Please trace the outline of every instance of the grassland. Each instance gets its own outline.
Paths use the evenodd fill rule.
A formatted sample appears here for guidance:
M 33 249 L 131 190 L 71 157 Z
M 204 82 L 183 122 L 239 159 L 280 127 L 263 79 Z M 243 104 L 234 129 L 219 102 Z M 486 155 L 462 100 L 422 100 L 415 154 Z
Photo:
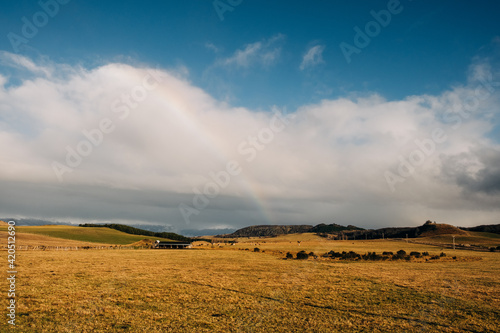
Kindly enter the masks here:
M 58 225 L 49 225 L 45 226 L 20 226 L 16 227 L 17 233 L 25 233 L 34 234 L 69 240 L 92 243 L 120 245 L 127 245 L 146 239 L 156 240 L 156 239 L 169 241 L 171 240 L 155 237 L 129 234 L 116 230 L 108 228 L 87 228 L 74 226 Z M 0 231 L 6 231 L 7 227 L 1 225 Z
M 495 247 L 500 245 L 500 235 L 491 233 L 481 232 L 473 232 L 469 231 L 467 235 L 459 235 L 455 237 L 456 244 L 460 244 L 477 245 L 487 247 Z M 422 242 L 451 245 L 453 242 L 452 235 L 437 235 L 428 237 L 412 239 L 412 241 L 417 242 Z
M 51 237 L 43 235 L 27 233 L 22 233 L 18 232 L 16 235 L 16 241 L 17 245 L 35 247 L 43 247 L 41 246 L 50 247 L 83 247 L 88 246 L 92 247 L 101 246 L 109 246 L 109 244 L 90 242 L 85 242 L 74 240 Z M 0 239 L 6 240 L 8 236 L 7 231 L 0 231 Z M 2 245 L 6 245 L 5 241 Z
M 291 235 L 270 239 L 246 239 L 235 245 L 203 245 L 191 250 L 152 250 L 18 251 L 18 332 L 496 332 L 500 315 L 500 253 L 444 250 L 449 256 L 456 255 L 460 260 L 454 261 L 438 260 L 430 262 L 397 261 L 375 262 L 343 262 L 327 259 L 283 260 L 283 252 L 305 250 L 320 254 L 329 250 L 365 252 L 370 251 L 427 251 L 434 255 L 442 251 L 439 247 L 395 241 L 328 241 L 313 235 Z M 6 331 L 6 321 L 1 321 L 0 331 Z M 252 252 L 258 246 L 263 252 Z

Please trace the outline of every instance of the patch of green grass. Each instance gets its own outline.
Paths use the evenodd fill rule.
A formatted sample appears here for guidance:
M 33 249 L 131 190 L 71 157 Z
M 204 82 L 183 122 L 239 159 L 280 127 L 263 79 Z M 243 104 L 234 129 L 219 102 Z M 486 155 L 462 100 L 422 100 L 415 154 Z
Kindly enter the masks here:
M 144 239 L 171 241 L 171 240 L 148 236 L 128 234 L 120 231 L 108 228 L 88 228 L 72 226 L 48 225 L 46 226 L 22 226 L 16 227 L 16 232 L 21 233 L 28 233 L 48 236 L 58 238 L 89 242 L 97 243 L 123 245 L 131 244 Z M 6 227 L 1 227 L 0 231 L 3 231 L 7 229 Z
M 471 235 L 457 235 L 455 238 L 455 244 L 466 244 L 483 246 L 487 247 L 492 246 L 496 246 L 500 245 L 500 235 L 490 233 L 482 232 L 471 232 L 470 231 Z M 418 238 L 411 240 L 417 242 L 427 242 L 439 244 L 453 244 L 453 238 L 451 234 L 449 235 L 442 235 L 426 237 Z
M 486 238 L 499 239 L 500 241 L 500 234 L 491 233 L 487 232 L 469 232 L 472 234 L 476 236 L 484 237 Z

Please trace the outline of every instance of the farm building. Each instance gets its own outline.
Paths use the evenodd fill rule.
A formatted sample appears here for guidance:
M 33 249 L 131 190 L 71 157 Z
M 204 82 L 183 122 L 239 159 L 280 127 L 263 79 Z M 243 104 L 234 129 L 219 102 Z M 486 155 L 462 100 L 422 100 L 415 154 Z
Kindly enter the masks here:
M 191 243 L 183 242 L 173 242 L 161 241 L 157 240 L 155 243 L 154 248 L 157 249 L 182 249 L 191 248 L 192 246 L 192 244 Z

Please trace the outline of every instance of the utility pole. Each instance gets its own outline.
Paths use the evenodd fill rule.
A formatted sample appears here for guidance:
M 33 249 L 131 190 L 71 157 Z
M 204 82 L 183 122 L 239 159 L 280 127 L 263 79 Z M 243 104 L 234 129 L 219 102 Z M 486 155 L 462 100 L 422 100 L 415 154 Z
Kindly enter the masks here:
M 455 235 L 452 235 L 453 239 L 453 250 L 455 250 Z
M 382 235 L 383 241 L 385 238 L 384 237 L 384 233 L 382 233 Z

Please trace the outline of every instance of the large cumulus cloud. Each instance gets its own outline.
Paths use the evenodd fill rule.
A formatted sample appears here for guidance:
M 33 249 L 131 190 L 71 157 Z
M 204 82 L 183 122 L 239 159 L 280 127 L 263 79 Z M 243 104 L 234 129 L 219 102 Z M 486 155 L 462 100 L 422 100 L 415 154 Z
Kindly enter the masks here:
M 74 221 L 141 221 L 167 224 L 179 229 L 217 227 L 237 227 L 260 223 L 316 223 L 333 221 L 370 227 L 419 223 L 429 218 L 462 225 L 497 222 L 500 204 L 498 166 L 500 150 L 497 137 L 490 135 L 498 125 L 498 77 L 494 67 L 479 58 L 471 66 L 468 81 L 436 96 L 410 96 L 403 100 L 389 101 L 376 94 L 357 98 L 340 98 L 302 107 L 289 113 L 275 107 L 262 111 L 233 106 L 215 99 L 188 81 L 183 72 L 130 64 L 111 63 L 91 69 L 31 60 L 5 52 L 0 55 L 6 73 L 0 77 L 0 183 L 2 215 L 62 219 Z M 183 218 L 179 205 L 195 208 L 196 195 L 203 192 L 216 175 L 227 170 L 229 161 L 236 163 L 238 172 L 230 177 L 228 186 L 219 186 L 207 205 L 190 216 L 190 223 Z

